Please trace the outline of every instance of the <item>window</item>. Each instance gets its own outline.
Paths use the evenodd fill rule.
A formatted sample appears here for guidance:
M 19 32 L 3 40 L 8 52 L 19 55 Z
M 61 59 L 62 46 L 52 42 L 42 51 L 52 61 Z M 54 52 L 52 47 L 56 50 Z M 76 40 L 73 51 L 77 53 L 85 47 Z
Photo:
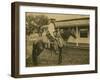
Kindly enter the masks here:
M 81 30 L 80 28 L 80 37 L 83 38 L 87 38 L 88 36 L 88 29 L 86 29 L 82 28 Z

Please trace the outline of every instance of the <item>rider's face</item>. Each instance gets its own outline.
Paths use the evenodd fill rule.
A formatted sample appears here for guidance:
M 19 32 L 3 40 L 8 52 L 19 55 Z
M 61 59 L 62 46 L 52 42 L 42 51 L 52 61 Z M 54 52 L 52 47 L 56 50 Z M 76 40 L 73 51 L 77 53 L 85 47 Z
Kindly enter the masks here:
M 51 23 L 55 23 L 55 20 L 51 20 Z

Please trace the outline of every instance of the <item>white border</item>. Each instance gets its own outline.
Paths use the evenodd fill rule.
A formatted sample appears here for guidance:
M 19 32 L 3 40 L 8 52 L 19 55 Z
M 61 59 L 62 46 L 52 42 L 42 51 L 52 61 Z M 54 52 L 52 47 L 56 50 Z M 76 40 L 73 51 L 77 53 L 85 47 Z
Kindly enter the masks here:
M 20 70 L 19 70 L 20 72 L 18 73 L 23 74 L 33 74 L 44 73 L 48 73 L 63 72 L 67 72 L 82 71 L 95 70 L 95 11 L 93 10 L 79 9 L 63 8 L 45 7 L 29 6 L 20 6 L 20 11 L 19 16 L 20 14 L 19 18 L 20 24 L 19 28 L 20 32 L 20 41 L 19 45 L 20 45 L 19 49 L 20 49 L 19 53 L 19 57 L 20 61 L 19 60 L 20 67 L 19 65 Z M 78 14 L 90 15 L 90 64 L 86 65 L 75 65 L 59 66 L 54 66 L 50 67 L 52 66 L 44 67 L 33 67 L 29 68 L 25 67 L 25 50 L 26 52 L 25 47 L 25 12 L 43 12 L 47 13 L 45 12 L 54 13 L 73 14 L 77 13 Z

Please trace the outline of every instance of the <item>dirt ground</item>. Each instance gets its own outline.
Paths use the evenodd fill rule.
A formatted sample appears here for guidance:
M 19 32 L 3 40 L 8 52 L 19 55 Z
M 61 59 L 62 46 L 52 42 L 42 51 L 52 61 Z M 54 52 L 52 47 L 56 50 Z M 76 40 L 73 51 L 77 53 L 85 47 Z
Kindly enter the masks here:
M 89 64 L 89 49 L 77 48 L 73 48 L 65 47 L 67 48 L 63 48 L 62 53 L 62 63 L 59 65 L 78 65 L 85 64 Z M 47 50 L 45 49 L 38 57 L 38 66 L 55 66 L 56 65 L 57 67 L 58 63 L 57 65 L 58 61 L 58 54 L 53 51 Z M 32 63 L 32 59 L 31 54 L 26 60 L 26 67 L 34 67 L 34 65 Z

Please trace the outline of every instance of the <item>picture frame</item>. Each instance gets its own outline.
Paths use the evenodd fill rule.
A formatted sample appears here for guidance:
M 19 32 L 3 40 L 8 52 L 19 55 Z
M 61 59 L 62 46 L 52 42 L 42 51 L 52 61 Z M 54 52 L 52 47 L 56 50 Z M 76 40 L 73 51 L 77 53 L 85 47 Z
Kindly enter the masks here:
M 97 48 L 97 26 L 97 7 L 95 6 L 90 6 L 72 5 L 54 4 L 39 3 L 23 2 L 13 2 L 11 5 L 11 76 L 17 78 L 27 77 L 31 77 L 50 76 L 54 76 L 65 75 L 82 74 L 93 73 L 97 73 Z M 26 39 L 27 32 L 26 28 L 27 26 L 26 17 L 31 14 L 33 15 L 42 14 L 49 15 L 50 18 L 54 17 L 59 20 L 55 22 L 60 26 L 71 26 L 75 25 L 76 26 L 80 26 L 85 25 L 83 26 L 88 26 L 88 32 L 86 27 L 86 29 L 82 29 L 78 27 L 78 28 L 75 27 L 76 33 L 79 32 L 81 38 L 82 36 L 81 42 L 83 39 L 83 43 L 85 39 L 84 38 L 88 37 L 87 34 L 89 35 L 89 39 L 87 39 L 88 47 L 88 52 L 86 52 L 86 56 L 88 53 L 88 58 L 84 57 L 84 60 L 82 64 L 77 62 L 83 61 L 80 59 L 73 58 L 71 58 L 76 60 L 76 61 L 75 65 L 74 63 L 70 58 L 69 66 L 67 63 L 63 65 L 59 65 L 41 66 L 32 66 L 30 62 L 30 60 L 28 64 L 27 61 L 26 57 L 27 55 L 27 43 Z M 78 45 L 81 45 L 77 42 L 75 42 L 75 45 L 76 47 L 73 47 L 73 51 L 75 49 L 76 53 L 77 52 L 76 48 L 77 46 L 78 51 L 84 48 L 80 49 L 81 46 Z M 70 56 L 67 57 L 71 57 L 70 53 L 71 53 L 70 51 L 72 51 L 72 48 L 69 50 L 69 54 L 65 54 Z M 81 55 L 81 59 L 82 58 L 83 54 L 82 56 L 80 53 L 84 53 L 81 51 L 77 57 Z M 65 30 L 66 27 L 62 27 L 61 29 Z M 84 50 L 83 50 L 85 55 L 85 48 Z M 65 15 L 67 20 L 65 20 Z M 80 17 L 85 17 L 84 19 Z M 72 55 L 75 56 L 75 53 Z M 67 62 L 66 60 L 64 63 Z M 78 17 L 78 19 L 75 18 Z M 70 16 L 69 18 L 67 17 Z M 37 19 L 36 17 L 35 20 Z M 85 20 L 84 22 L 82 21 Z M 62 18 L 63 16 L 63 20 Z M 76 39 L 75 41 L 77 41 Z M 30 47 L 29 49 L 31 49 Z M 31 65 L 31 67 L 29 66 Z M 77 17 L 74 17 L 75 16 Z

